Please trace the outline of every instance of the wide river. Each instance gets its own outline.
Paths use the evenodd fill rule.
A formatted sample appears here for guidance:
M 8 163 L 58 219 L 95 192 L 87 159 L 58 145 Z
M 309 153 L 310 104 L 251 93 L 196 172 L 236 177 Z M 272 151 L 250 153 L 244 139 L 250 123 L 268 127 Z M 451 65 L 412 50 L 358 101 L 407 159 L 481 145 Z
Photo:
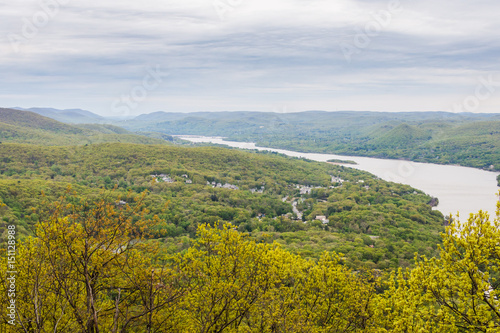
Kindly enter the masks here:
M 475 213 L 480 210 L 487 211 L 494 217 L 498 200 L 497 173 L 466 167 L 413 162 L 405 161 L 352 156 L 344 156 L 329 154 L 304 153 L 272 148 L 258 147 L 253 143 L 226 141 L 219 137 L 178 136 L 182 139 L 194 142 L 207 142 L 226 145 L 234 148 L 265 150 L 276 152 L 295 157 L 302 157 L 312 160 L 323 162 L 333 159 L 356 161 L 356 165 L 346 164 L 346 166 L 369 172 L 385 180 L 409 185 L 439 199 L 438 209 L 445 215 L 460 213 L 461 220 L 465 220 L 471 213 Z

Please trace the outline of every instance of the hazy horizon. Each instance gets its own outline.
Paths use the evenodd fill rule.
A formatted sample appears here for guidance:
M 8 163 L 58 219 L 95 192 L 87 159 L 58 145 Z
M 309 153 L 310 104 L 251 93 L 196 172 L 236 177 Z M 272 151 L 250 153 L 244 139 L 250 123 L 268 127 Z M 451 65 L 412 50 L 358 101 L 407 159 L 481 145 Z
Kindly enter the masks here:
M 209 111 L 205 110 L 191 111 L 176 111 L 174 110 L 170 111 L 160 110 L 154 111 L 131 115 L 125 115 L 121 116 L 112 114 L 108 115 L 104 115 L 97 112 L 76 107 L 65 109 L 59 109 L 51 107 L 44 107 L 32 106 L 28 107 L 14 106 L 4 108 L 19 109 L 25 110 L 34 109 L 51 109 L 59 111 L 65 111 L 78 110 L 91 112 L 102 117 L 109 118 L 129 118 L 131 119 L 142 115 L 146 115 L 156 113 L 171 113 L 173 114 L 178 113 L 182 114 L 199 113 L 221 113 L 228 112 L 226 113 L 240 112 L 273 113 L 277 114 L 294 113 L 319 112 L 335 113 L 336 112 L 362 112 L 385 113 L 435 113 L 445 112 L 459 114 L 489 114 L 493 115 L 500 114 L 500 112 L 491 112 L 487 113 L 473 112 L 455 112 L 439 110 L 415 111 L 409 111 L 401 110 L 403 111 L 363 110 L 302 110 L 290 112 L 270 111 L 248 110 L 231 110 Z
M 491 113 L 500 111 L 500 72 L 497 67 L 500 42 L 496 37 L 500 24 L 496 16 L 500 3 L 490 0 L 478 2 L 456 1 L 420 1 L 416 3 L 399 0 L 380 1 L 340 0 L 333 3 L 326 0 L 276 0 L 272 1 L 212 0 L 125 1 L 114 3 L 91 0 L 42 0 L 38 2 L 0 2 L 3 17 L 0 26 L 3 32 L 0 68 L 4 78 L 0 84 L 2 104 L 28 107 L 48 105 L 58 109 L 82 108 L 104 116 L 130 116 L 159 111 L 176 112 L 243 110 L 286 113 L 306 110 L 399 111 L 441 111 Z

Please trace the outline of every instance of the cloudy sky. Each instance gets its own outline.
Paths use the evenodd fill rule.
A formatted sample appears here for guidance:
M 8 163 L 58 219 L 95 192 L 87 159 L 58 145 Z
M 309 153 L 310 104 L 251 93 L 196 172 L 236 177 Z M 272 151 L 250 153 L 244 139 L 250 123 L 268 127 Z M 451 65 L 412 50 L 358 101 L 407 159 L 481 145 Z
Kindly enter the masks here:
M 0 0 L 0 106 L 82 108 L 104 115 L 133 115 L 161 110 L 174 112 L 233 110 L 288 112 L 307 110 L 329 110 L 417 111 L 433 110 L 481 112 L 500 112 L 500 2 L 493 0 L 420 0 L 173 0 L 60 0 L 12 1 Z

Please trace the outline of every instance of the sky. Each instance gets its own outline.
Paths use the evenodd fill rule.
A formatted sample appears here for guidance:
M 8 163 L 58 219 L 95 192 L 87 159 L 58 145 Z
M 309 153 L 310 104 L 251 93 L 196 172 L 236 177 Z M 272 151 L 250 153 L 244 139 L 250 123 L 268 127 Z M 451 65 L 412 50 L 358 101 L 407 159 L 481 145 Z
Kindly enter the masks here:
M 151 112 L 234 111 L 295 112 L 309 110 L 435 111 L 500 113 L 500 19 L 500 2 L 492 0 L 422 0 L 418 1 L 400 0 L 146 0 L 139 1 L 77 0 L 0 1 L 0 107 L 50 107 L 62 109 L 81 108 L 106 116 L 130 116 Z

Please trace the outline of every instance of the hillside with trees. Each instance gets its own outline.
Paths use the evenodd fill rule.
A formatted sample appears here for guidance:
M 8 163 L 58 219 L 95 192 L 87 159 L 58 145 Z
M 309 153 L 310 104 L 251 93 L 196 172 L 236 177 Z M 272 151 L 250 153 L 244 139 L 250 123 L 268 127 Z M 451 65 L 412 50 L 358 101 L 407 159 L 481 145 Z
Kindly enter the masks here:
M 18 243 L 16 262 L 0 261 L 0 295 L 3 305 L 15 299 L 15 310 L 1 313 L 0 327 L 11 332 L 220 332 L 496 332 L 500 329 L 498 292 L 500 216 L 491 222 L 483 213 L 472 217 L 464 224 L 453 220 L 444 234 L 439 258 L 416 257 L 417 265 L 412 269 L 398 271 L 388 276 L 376 271 L 354 271 L 345 266 L 341 254 L 325 251 L 318 260 L 308 260 L 287 251 L 275 243 L 256 242 L 230 224 L 199 225 L 196 239 L 189 240 L 189 249 L 174 255 L 163 254 L 159 242 L 147 241 L 148 231 L 157 223 L 158 215 L 150 217 L 144 204 L 145 192 L 132 203 L 120 206 L 120 199 L 106 196 L 90 201 L 67 195 L 47 207 L 47 213 L 36 227 L 36 235 Z M 15 298 L 12 292 L 12 269 L 16 269 Z M 16 229 L 10 226 L 8 235 L 15 239 Z
M 41 115 L 28 111 L 0 108 L 0 142 L 23 143 L 54 146 L 61 145 L 82 145 L 94 143 L 113 142 L 123 142 L 147 144 L 164 144 L 165 140 L 158 138 L 151 138 L 127 131 L 122 128 L 111 125 L 69 125 Z
M 495 332 L 500 329 L 498 296 L 500 216 L 492 220 L 482 212 L 463 223 L 432 209 L 437 200 L 409 186 L 384 181 L 368 173 L 343 166 L 290 157 L 268 152 L 246 151 L 216 147 L 190 147 L 165 144 L 142 144 L 118 142 L 81 144 L 76 140 L 90 132 L 114 132 L 108 139 L 117 141 L 130 135 L 126 130 L 106 125 L 66 125 L 31 113 L 19 114 L 3 112 L 3 126 L 26 131 L 18 140 L 23 143 L 6 142 L 0 143 L 0 231 L 2 243 L 17 247 L 14 252 L 6 246 L 0 248 L 0 277 L 0 300 L 11 307 L 1 312 L 0 330 L 16 332 L 346 332 Z M 405 144 L 425 136 L 422 131 L 398 124 L 390 135 L 401 138 L 392 145 Z M 36 138 L 34 132 L 54 139 L 36 145 L 27 143 Z
M 231 140 L 255 142 L 258 146 L 287 149 L 302 152 L 312 152 L 400 159 L 441 164 L 454 164 L 490 170 L 500 170 L 500 114 L 485 114 L 434 112 L 332 112 L 310 111 L 295 113 L 234 112 L 201 112 L 185 114 L 158 112 L 140 116 L 132 120 L 120 122 L 120 126 L 132 130 L 160 132 L 171 135 L 187 135 L 224 136 Z
M 101 123 L 106 123 L 107 119 L 106 118 L 86 110 L 78 109 L 70 109 L 60 110 L 52 108 L 41 108 L 37 107 L 31 108 L 24 108 L 16 107 L 11 109 L 33 112 L 46 117 L 51 118 L 60 122 L 72 124 L 78 124 Z
M 221 148 L 191 148 L 170 146 L 122 144 L 117 143 L 83 146 L 49 147 L 15 144 L 0 144 L 0 198 L 7 206 L 2 209 L 3 222 L 0 229 L 4 234 L 8 223 L 19 225 L 19 234 L 32 234 L 41 216 L 37 211 L 43 206 L 42 193 L 48 201 L 56 200 L 69 184 L 81 197 L 95 197 L 104 189 L 117 191 L 125 202 L 131 202 L 140 193 L 147 190 L 146 204 L 152 215 L 157 214 L 162 219 L 153 228 L 155 237 L 164 241 L 165 247 L 174 251 L 185 236 L 194 237 L 198 226 L 205 223 L 232 222 L 240 231 L 250 233 L 253 238 L 279 242 L 290 251 L 306 257 L 318 258 L 324 250 L 335 250 L 346 254 L 347 263 L 352 267 L 384 268 L 410 265 L 414 252 L 435 256 L 444 221 L 443 214 L 432 209 L 432 198 L 409 186 L 383 181 L 366 172 L 329 164 L 291 158 L 268 153 L 253 153 Z M 167 203 L 169 208 L 166 212 L 161 211 Z

